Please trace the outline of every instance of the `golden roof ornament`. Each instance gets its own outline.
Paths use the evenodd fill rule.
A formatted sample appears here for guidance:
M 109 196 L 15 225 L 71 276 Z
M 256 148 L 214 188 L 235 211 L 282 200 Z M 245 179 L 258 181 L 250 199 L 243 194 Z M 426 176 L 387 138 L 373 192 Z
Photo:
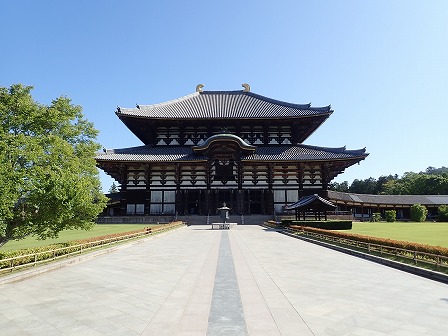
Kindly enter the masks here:
M 249 84 L 245 83 L 241 85 L 243 86 L 241 87 L 245 87 L 244 88 L 243 92 L 250 92 L 250 88 Z
M 196 92 L 203 92 L 202 88 L 205 86 L 202 84 L 198 84 L 196 87 Z

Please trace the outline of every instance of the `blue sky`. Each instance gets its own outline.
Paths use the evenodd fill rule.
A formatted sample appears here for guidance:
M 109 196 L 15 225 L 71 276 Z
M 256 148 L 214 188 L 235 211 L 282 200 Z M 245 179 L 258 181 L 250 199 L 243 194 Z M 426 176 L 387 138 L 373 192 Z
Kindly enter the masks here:
M 349 168 L 335 180 L 342 181 L 424 170 L 429 166 L 448 166 L 447 134 L 448 64 L 448 1 L 396 1 L 392 0 L 338 1 L 251 1 L 111 1 L 4 0 L 0 2 L 1 20 L 0 87 L 20 83 L 34 86 L 33 95 L 38 102 L 47 103 L 61 95 L 66 95 L 83 108 L 84 113 L 100 132 L 99 141 L 106 149 L 141 145 L 140 141 L 121 123 L 114 113 L 117 106 L 132 107 L 136 104 L 155 104 L 193 93 L 196 85 L 203 82 L 205 90 L 240 90 L 242 83 L 249 83 L 253 92 L 276 99 L 294 103 L 310 103 L 314 106 L 332 105 L 335 113 L 304 143 L 312 145 L 335 147 L 346 145 L 348 149 L 366 148 L 371 155 L 359 165 Z M 103 190 L 108 190 L 113 181 L 102 173 Z

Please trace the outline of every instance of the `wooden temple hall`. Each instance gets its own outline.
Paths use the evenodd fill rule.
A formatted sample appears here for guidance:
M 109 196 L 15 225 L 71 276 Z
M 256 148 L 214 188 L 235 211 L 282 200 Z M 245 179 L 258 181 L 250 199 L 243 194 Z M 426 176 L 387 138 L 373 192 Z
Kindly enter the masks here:
M 192 94 L 167 102 L 151 105 L 138 105 L 133 108 L 118 108 L 116 114 L 132 133 L 142 141 L 143 145 L 137 147 L 105 150 L 96 157 L 97 165 L 120 184 L 120 194 L 114 196 L 115 202 L 108 209 L 107 215 L 185 215 L 189 214 L 214 215 L 224 201 L 234 214 L 262 214 L 271 215 L 283 211 L 284 207 L 304 196 L 317 194 L 325 197 L 329 182 L 348 167 L 366 158 L 365 149 L 352 150 L 312 146 L 303 143 L 333 112 L 330 106 L 314 107 L 309 104 L 295 104 L 276 100 L 250 92 L 250 86 L 243 83 L 243 90 L 231 91 L 204 91 L 201 83 Z

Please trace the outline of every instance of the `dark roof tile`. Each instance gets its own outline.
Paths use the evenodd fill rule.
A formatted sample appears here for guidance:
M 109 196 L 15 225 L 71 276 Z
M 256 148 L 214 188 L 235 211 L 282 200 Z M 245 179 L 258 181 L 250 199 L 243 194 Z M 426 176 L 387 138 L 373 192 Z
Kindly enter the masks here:
M 430 205 L 435 205 L 448 204 L 448 195 L 381 195 L 361 194 L 347 193 L 332 191 L 328 191 L 328 198 L 332 201 L 339 201 L 359 203 L 367 204 L 390 205 L 411 205 L 415 204 Z
M 118 108 L 116 112 L 118 116 L 139 117 L 157 119 L 163 118 L 174 119 L 221 119 L 225 118 L 248 119 L 253 118 L 260 119 L 284 117 L 304 117 L 325 115 L 329 115 L 333 112 L 330 106 L 322 107 L 311 107 L 311 104 L 295 104 L 279 101 L 250 92 L 238 91 L 206 91 L 202 92 L 198 92 L 173 100 L 159 104 L 149 105 L 138 105 L 134 108 Z
M 364 158 L 368 155 L 365 150 L 351 151 L 343 150 L 340 148 L 330 148 L 302 145 L 281 145 L 279 146 L 258 146 L 253 154 L 243 157 L 241 161 L 309 161 L 339 159 Z M 128 148 L 107 150 L 103 153 L 99 153 L 96 158 L 99 161 L 130 161 L 161 162 L 165 161 L 169 162 L 178 161 L 202 161 L 207 159 L 207 156 L 195 155 L 190 147 L 186 146 L 140 146 Z

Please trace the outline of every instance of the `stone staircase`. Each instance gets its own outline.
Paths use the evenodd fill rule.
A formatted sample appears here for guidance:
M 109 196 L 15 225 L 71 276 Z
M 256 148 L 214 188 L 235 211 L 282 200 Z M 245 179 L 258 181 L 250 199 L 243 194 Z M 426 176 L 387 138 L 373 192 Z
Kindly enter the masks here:
M 239 225 L 258 225 L 268 220 L 272 220 L 274 217 L 271 215 L 247 215 L 243 216 L 244 223 L 242 223 L 242 217 L 239 215 L 230 215 L 227 221 L 229 223 L 236 223 Z M 207 225 L 207 216 L 191 215 L 186 215 L 184 216 L 178 216 L 177 219 L 187 223 L 189 225 Z M 209 217 L 209 224 L 222 222 L 222 219 L 218 215 L 214 215 Z

